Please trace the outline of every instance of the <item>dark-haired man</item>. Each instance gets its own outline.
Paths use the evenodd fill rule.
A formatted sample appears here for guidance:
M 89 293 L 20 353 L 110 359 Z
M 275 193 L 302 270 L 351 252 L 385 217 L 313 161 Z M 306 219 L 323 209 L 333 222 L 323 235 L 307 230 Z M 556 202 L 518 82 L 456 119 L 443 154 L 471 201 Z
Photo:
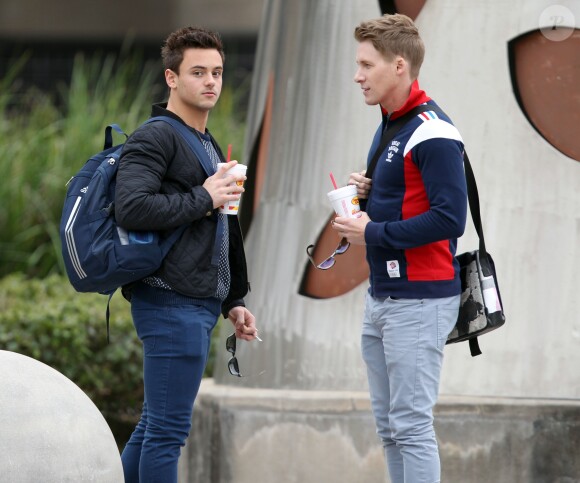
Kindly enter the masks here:
M 224 57 L 222 43 L 218 34 L 204 29 L 187 27 L 171 33 L 165 41 L 162 52 L 169 95 L 167 104 L 153 104 L 152 116 L 168 116 L 184 124 L 201 142 L 214 166 L 215 174 L 208 176 L 186 142 L 171 125 L 161 121 L 144 125 L 135 131 L 126 142 L 120 161 L 117 180 L 115 213 L 119 224 L 129 230 L 153 230 L 165 235 L 184 225 L 188 226 L 157 272 L 130 287 L 125 287 L 124 292 L 130 299 L 133 322 L 144 349 L 144 402 L 140 421 L 123 451 L 122 459 L 126 482 L 145 482 L 168 483 L 177 482 L 177 461 L 190 431 L 192 410 L 208 357 L 211 333 L 221 313 L 234 324 L 236 336 L 249 341 L 257 337 L 255 319 L 242 300 L 249 290 L 242 236 L 237 217 L 218 213 L 217 208 L 226 202 L 239 199 L 244 187 L 232 183 L 246 177 L 223 176 L 235 164 L 234 160 L 217 170 L 217 162 L 225 162 L 221 150 L 206 128 L 209 114 L 221 94 Z

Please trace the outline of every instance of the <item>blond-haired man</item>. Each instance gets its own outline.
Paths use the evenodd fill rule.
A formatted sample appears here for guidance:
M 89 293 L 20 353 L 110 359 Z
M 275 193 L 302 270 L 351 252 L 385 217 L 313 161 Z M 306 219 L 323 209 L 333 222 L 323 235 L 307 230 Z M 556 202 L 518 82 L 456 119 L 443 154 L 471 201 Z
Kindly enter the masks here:
M 372 408 L 378 433 L 384 446 L 391 483 L 435 483 L 440 481 L 440 463 L 433 423 L 433 408 L 436 403 L 445 342 L 457 319 L 460 297 L 459 267 L 455 255 L 457 239 L 464 231 L 467 207 L 466 186 L 463 168 L 463 145 L 461 136 L 448 117 L 440 112 L 428 111 L 414 116 L 406 122 L 380 154 L 371 180 L 363 173 L 351 173 L 349 183 L 357 185 L 364 213 L 359 219 L 336 218 L 333 227 L 351 243 L 366 245 L 370 274 L 370 287 L 367 296 L 362 332 L 362 353 L 367 369 Z M 355 82 L 360 85 L 366 105 L 380 105 L 383 118 L 370 149 L 369 161 L 378 149 L 383 131 L 415 107 L 425 104 L 436 109 L 436 104 L 419 86 L 417 79 L 424 56 L 424 45 L 411 18 L 397 14 L 363 22 L 354 30 L 357 43 Z

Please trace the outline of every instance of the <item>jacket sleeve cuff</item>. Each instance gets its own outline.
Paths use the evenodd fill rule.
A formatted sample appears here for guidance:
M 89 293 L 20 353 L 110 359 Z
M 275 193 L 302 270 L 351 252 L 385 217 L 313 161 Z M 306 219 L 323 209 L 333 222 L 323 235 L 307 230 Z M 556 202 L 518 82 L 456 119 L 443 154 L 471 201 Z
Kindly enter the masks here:
M 191 190 L 193 197 L 199 197 L 201 203 L 203 207 L 203 211 L 205 212 L 206 216 L 208 216 L 214 211 L 213 204 L 213 200 L 211 196 L 207 190 L 202 186 L 194 186 Z
M 381 233 L 384 227 L 384 223 L 377 223 L 371 221 L 366 225 L 365 230 L 365 243 L 368 245 L 380 245 L 381 237 Z
M 229 311 L 233 308 L 238 306 L 242 306 L 245 307 L 245 303 L 243 299 L 237 299 L 235 300 L 227 301 L 227 303 L 222 304 L 222 314 L 225 320 L 226 319 L 228 318 Z

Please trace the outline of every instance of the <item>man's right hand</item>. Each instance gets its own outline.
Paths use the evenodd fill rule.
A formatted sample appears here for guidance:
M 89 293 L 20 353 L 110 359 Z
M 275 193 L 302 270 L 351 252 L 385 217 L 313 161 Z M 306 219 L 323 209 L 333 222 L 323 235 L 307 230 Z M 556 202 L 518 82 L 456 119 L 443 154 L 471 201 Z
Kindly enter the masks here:
M 208 191 L 213 201 L 213 207 L 214 209 L 219 207 L 230 201 L 234 201 L 240 199 L 242 193 L 245 191 L 243 187 L 235 183 L 238 181 L 243 181 L 247 179 L 245 175 L 226 175 L 225 173 L 230 169 L 237 164 L 237 161 L 231 161 L 219 167 L 215 174 L 207 178 L 202 186 Z
M 369 192 L 371 188 L 372 180 L 365 177 L 366 170 L 359 172 L 351 173 L 348 183 L 350 185 L 355 185 L 357 188 L 357 194 L 360 199 L 367 199 Z

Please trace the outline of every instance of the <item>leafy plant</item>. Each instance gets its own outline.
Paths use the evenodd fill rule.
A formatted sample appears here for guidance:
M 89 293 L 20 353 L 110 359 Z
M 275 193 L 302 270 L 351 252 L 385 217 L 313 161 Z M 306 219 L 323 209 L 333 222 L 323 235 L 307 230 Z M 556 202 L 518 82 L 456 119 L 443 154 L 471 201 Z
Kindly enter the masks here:
M 43 280 L 27 279 L 21 274 L 13 274 L 0 280 L 0 349 L 27 355 L 56 369 L 74 382 L 87 394 L 102 413 L 111 428 L 120 448 L 124 445 L 139 417 L 143 399 L 142 372 L 142 348 L 134 329 L 130 313 L 130 306 L 119 293 L 111 299 L 111 340 L 108 345 L 106 338 L 105 312 L 107 297 L 97 294 L 82 294 L 75 292 L 65 277 L 54 274 Z M 205 376 L 211 376 L 214 367 L 215 349 L 213 343 Z M 219 323 L 212 341 L 217 343 Z
M 0 349 L 21 353 L 47 364 L 62 373 L 78 385 L 99 408 L 112 429 L 120 429 L 126 421 L 134 424 L 143 399 L 142 378 L 141 345 L 135 334 L 129 311 L 129 304 L 117 295 L 111 300 L 111 320 L 112 342 L 107 345 L 105 319 L 106 297 L 96 294 L 80 294 L 75 292 L 65 278 L 53 274 L 44 280 L 26 279 L 19 273 L 0 279 Z

